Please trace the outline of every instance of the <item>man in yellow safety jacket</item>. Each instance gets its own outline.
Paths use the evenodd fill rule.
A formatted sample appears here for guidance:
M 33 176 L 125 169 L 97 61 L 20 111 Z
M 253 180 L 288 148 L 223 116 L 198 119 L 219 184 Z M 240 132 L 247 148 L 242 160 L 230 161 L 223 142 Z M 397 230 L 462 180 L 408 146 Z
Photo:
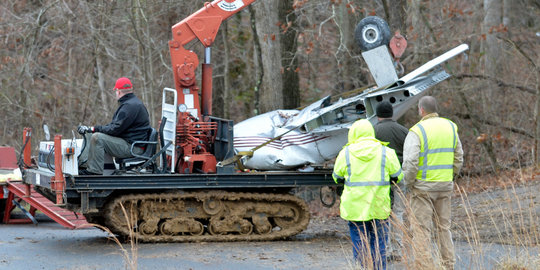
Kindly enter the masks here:
M 367 269 L 386 269 L 387 220 L 391 212 L 390 189 L 391 181 L 399 182 L 403 177 L 399 161 L 394 150 L 388 147 L 382 142 L 376 139 L 373 126 L 368 120 L 362 119 L 354 123 L 351 127 L 348 134 L 348 142 L 340 152 L 335 162 L 333 176 L 336 183 L 344 183 L 344 189 L 341 197 L 340 214 L 343 219 L 348 220 L 353 250 L 354 259 Z
M 413 248 L 417 269 L 428 269 L 434 267 L 428 263 L 433 262 L 432 254 L 440 254 L 442 267 L 452 270 L 455 263 L 454 250 L 450 229 L 451 205 L 451 198 L 453 190 L 453 176 L 459 172 L 463 163 L 463 152 L 461 143 L 459 138 L 457 125 L 449 120 L 438 116 L 436 99 L 430 96 L 424 96 L 419 101 L 418 108 L 421 121 L 411 128 L 404 142 L 403 173 L 405 185 L 411 194 L 411 210 L 414 217 L 411 221 L 413 232 Z M 439 253 L 430 252 L 432 220 L 435 221 L 437 241 Z

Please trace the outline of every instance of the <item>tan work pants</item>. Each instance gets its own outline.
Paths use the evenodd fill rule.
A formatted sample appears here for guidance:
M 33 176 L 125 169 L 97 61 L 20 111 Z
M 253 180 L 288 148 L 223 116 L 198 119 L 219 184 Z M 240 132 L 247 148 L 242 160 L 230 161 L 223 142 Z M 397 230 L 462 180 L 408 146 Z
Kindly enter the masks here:
M 433 191 L 428 192 L 413 188 L 411 193 L 411 210 L 415 218 L 411 219 L 411 224 L 413 231 L 413 241 L 415 257 L 415 264 L 420 268 L 426 269 L 433 265 L 434 259 L 431 254 L 440 254 L 442 266 L 447 269 L 452 269 L 455 263 L 454 248 L 450 229 L 451 223 L 451 201 L 452 191 L 435 192 Z M 433 223 L 436 228 L 435 235 L 439 253 L 431 251 L 431 235 Z
M 392 185 L 393 199 L 392 214 L 389 223 L 389 239 L 387 247 L 387 255 L 392 256 L 397 256 L 402 257 L 403 255 L 402 248 L 403 250 L 403 234 L 405 226 L 404 223 L 405 201 L 404 186 L 402 180 L 398 185 Z

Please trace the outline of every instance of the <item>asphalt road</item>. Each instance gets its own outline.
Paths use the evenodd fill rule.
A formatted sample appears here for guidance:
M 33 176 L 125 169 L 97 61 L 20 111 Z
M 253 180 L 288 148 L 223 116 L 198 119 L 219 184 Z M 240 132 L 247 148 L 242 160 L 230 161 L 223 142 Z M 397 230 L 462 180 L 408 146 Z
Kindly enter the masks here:
M 348 252 L 349 246 L 345 239 L 308 239 L 300 236 L 290 241 L 263 242 L 201 243 L 138 244 L 137 264 L 139 269 L 324 269 L 332 267 L 347 268 L 347 262 L 343 255 Z M 0 244 L 0 269 L 124 269 L 126 263 L 119 246 L 112 241 L 107 239 L 107 234 L 97 229 L 68 230 L 52 222 L 41 222 L 38 226 L 30 225 L 0 225 L 0 230 L 2 237 Z M 129 249 L 129 243 L 125 247 Z
M 338 220 L 316 220 L 311 223 L 307 230 L 291 239 L 286 241 L 265 242 L 201 243 L 138 244 L 136 258 L 137 269 L 272 269 L 355 269 L 351 262 L 351 247 L 346 235 L 345 223 Z M 0 269 L 129 269 L 118 245 L 107 238 L 107 234 L 97 229 L 68 230 L 38 214 L 39 225 L 0 225 Z M 528 257 L 538 260 L 538 248 L 526 249 L 494 244 L 482 244 L 472 248 L 470 244 L 463 242 L 456 242 L 457 262 L 456 269 L 496 269 L 497 264 L 508 258 Z M 403 263 L 390 264 L 389 269 L 407 269 Z M 327 229 L 320 229 L 326 224 L 333 224 Z M 125 248 L 129 249 L 129 244 L 125 244 Z

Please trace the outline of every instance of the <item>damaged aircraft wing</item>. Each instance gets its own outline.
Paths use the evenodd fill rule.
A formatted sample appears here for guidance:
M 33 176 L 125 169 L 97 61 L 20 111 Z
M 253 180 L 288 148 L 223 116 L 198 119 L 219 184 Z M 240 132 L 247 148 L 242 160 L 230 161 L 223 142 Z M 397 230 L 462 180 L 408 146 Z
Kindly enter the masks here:
M 424 64 L 387 87 L 371 88 L 349 98 L 340 98 L 332 103 L 330 95 L 300 110 L 278 110 L 259 115 L 240 122 L 234 126 L 234 142 L 235 152 L 244 155 L 240 160 L 245 168 L 261 170 L 279 170 L 300 168 L 309 165 L 316 165 L 334 159 L 347 141 L 348 129 L 357 119 L 368 119 L 374 124 L 378 121 L 375 112 L 376 105 L 384 100 L 388 101 L 393 105 L 394 113 L 394 119 L 398 119 L 410 108 L 416 105 L 419 98 L 427 93 L 428 89 L 451 76 L 441 67 L 442 63 L 468 50 L 468 44 L 463 44 Z

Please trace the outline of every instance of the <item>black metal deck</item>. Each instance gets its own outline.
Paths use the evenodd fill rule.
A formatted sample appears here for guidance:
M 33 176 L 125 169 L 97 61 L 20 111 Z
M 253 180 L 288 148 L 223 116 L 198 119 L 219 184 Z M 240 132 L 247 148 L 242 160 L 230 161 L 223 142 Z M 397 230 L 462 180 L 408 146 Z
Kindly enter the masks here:
M 331 171 L 315 172 L 306 173 L 296 172 L 275 172 L 253 173 L 215 174 L 188 174 L 184 175 L 174 174 L 168 174 L 156 175 L 150 174 L 110 176 L 74 176 L 66 179 L 66 191 L 71 190 L 81 191 L 84 190 L 126 190 L 179 189 L 216 189 L 239 188 L 291 188 L 305 186 L 324 186 L 335 185 L 331 175 Z

